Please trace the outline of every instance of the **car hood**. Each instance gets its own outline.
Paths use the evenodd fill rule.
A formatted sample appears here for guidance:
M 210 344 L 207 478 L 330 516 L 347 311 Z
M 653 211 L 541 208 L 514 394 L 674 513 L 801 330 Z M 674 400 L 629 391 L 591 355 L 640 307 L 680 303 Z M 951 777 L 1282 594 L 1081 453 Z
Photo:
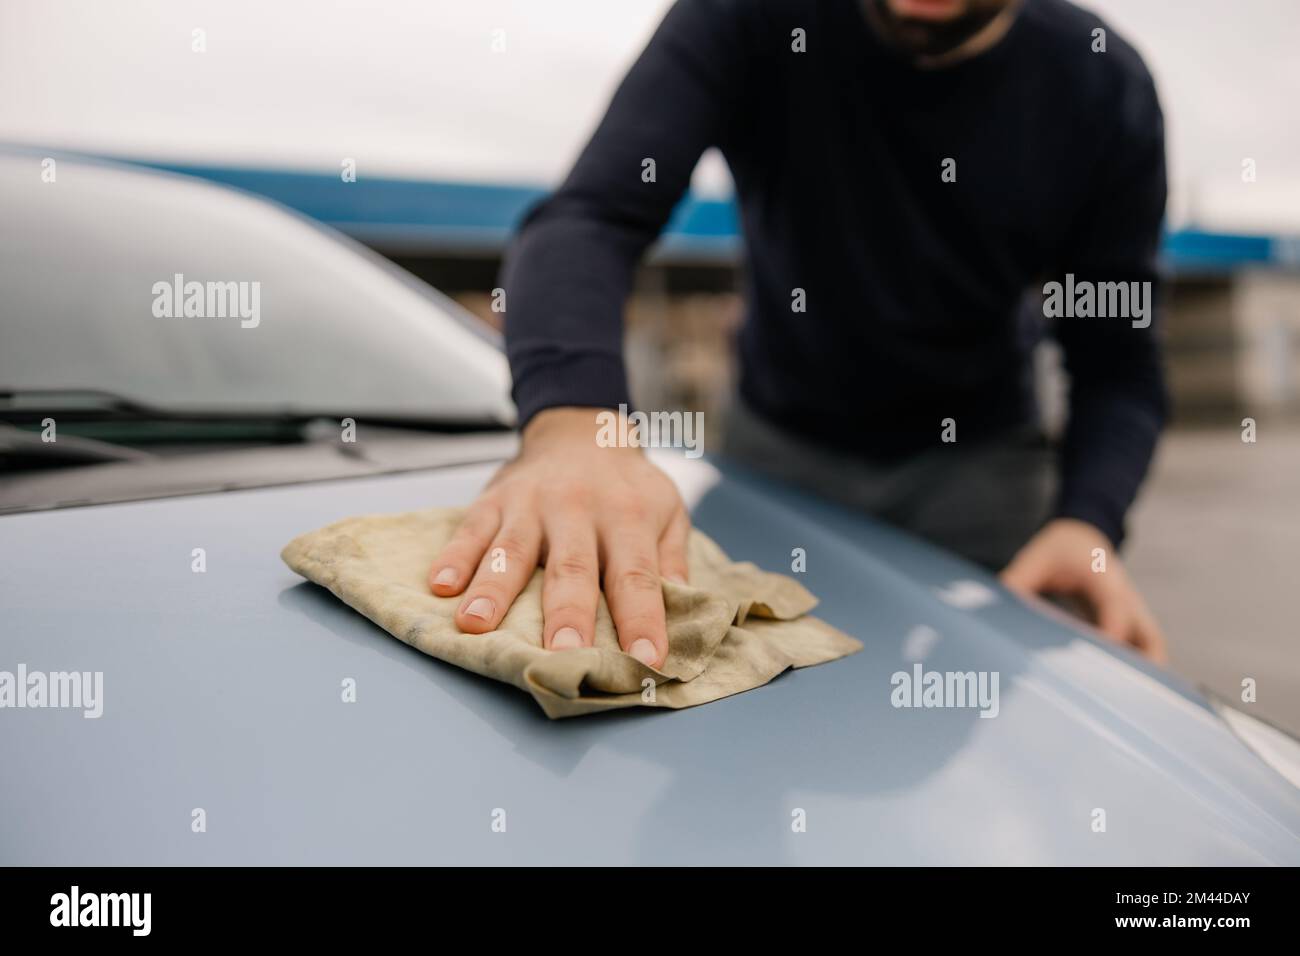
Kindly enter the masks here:
M 468 863 L 1300 864 L 1300 804 L 1296 790 L 1241 743 L 1197 692 L 1123 651 L 1105 647 L 1080 628 L 1017 602 L 984 572 L 894 530 L 719 464 L 663 455 L 699 526 L 736 558 L 788 573 L 797 548 L 807 563 L 800 579 L 822 600 L 817 614 L 863 641 L 864 651 L 837 662 L 784 675 L 763 688 L 682 712 L 634 711 L 551 722 L 526 695 L 421 655 L 285 568 L 278 552 L 295 535 L 349 515 L 469 503 L 494 465 L 460 464 L 416 472 L 0 517 L 5 625 L 0 671 L 103 671 L 103 715 L 89 720 L 76 710 L 14 709 L 0 713 L 0 862 L 5 864 Z M 972 708 L 895 708 L 893 674 L 922 670 L 998 673 L 1000 693 L 996 717 Z M 345 704 L 340 688 L 351 680 L 357 700 Z M 197 548 L 203 548 L 206 571 L 191 570 Z

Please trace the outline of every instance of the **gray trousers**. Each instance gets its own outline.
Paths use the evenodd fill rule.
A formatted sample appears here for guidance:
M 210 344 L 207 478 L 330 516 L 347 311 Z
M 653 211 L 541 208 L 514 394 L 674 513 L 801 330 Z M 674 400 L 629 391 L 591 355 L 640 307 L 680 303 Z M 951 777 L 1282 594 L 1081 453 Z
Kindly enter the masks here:
M 998 572 L 1049 517 L 1057 482 L 1056 454 L 1037 426 L 1026 426 L 988 440 L 963 443 L 959 432 L 956 442 L 938 446 L 896 463 L 875 463 L 811 442 L 761 418 L 738 399 L 731 406 L 723 441 L 723 455 L 753 470 L 869 514 L 955 552 L 991 570 Z

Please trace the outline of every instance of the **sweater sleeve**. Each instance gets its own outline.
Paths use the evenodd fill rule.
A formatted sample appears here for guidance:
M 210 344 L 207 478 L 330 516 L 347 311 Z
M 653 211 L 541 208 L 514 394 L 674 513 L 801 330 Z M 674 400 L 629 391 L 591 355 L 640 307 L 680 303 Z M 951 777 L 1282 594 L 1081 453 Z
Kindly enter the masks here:
M 1057 514 L 1093 523 L 1119 547 L 1124 535 L 1124 519 L 1147 472 L 1168 408 L 1160 344 L 1158 252 L 1166 197 L 1166 176 L 1163 119 L 1152 81 L 1143 68 L 1141 82 L 1133 83 L 1114 105 L 1117 124 L 1100 153 L 1100 166 L 1066 250 L 1063 273 L 1073 273 L 1076 283 L 1150 283 L 1146 318 L 1131 321 L 1124 317 L 1059 318 L 1055 333 L 1063 348 L 1070 383 L 1069 418 L 1063 446 L 1062 477 Z
M 505 259 L 502 283 L 506 293 L 505 336 L 520 427 L 542 409 L 561 405 L 611 407 L 629 401 L 622 351 L 623 311 L 639 259 L 661 230 L 685 192 L 701 152 L 720 141 L 744 83 L 745 37 L 740 11 L 744 0 L 678 0 L 620 85 L 604 117 L 562 186 L 527 215 Z

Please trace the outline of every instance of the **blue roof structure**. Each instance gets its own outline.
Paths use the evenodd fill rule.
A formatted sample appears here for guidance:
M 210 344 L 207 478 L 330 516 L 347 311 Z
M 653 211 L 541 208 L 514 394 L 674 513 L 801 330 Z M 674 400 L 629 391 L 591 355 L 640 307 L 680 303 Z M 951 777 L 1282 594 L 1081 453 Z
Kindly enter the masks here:
M 271 198 L 369 244 L 409 254 L 494 253 L 503 248 L 525 213 L 548 192 L 541 187 L 365 176 L 347 183 L 338 174 L 221 166 L 147 162 L 141 164 L 207 179 Z M 1300 238 L 1222 233 L 1183 228 L 1165 234 L 1163 255 L 1166 266 L 1176 274 L 1224 274 L 1243 267 L 1300 267 Z M 653 254 L 665 261 L 728 262 L 738 257 L 742 245 L 736 206 L 730 199 L 709 199 L 689 195 L 677 206 Z

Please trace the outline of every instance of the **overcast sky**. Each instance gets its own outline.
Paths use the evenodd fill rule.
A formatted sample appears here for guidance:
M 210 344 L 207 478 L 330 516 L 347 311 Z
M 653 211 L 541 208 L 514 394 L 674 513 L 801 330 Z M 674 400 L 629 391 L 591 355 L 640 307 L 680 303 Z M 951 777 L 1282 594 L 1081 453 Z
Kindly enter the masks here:
M 320 0 L 0 0 L 0 138 L 152 158 L 335 170 L 343 156 L 357 159 L 359 172 L 477 181 L 555 183 L 592 129 L 619 77 L 667 8 L 670 0 L 399 0 L 331 3 Z M 1170 217 L 1179 224 L 1191 217 L 1209 228 L 1300 232 L 1300 0 L 1094 0 L 1089 4 L 1140 49 L 1157 78 L 1167 114 L 1174 194 Z M 725 175 L 716 166 L 697 175 L 697 185 L 715 191 L 726 187 Z M 1257 160 L 1258 183 L 1243 185 L 1240 172 L 1245 156 Z M 205 31 L 206 53 L 191 52 L 194 29 Z M 497 30 L 504 30 L 505 52 L 492 51 Z

